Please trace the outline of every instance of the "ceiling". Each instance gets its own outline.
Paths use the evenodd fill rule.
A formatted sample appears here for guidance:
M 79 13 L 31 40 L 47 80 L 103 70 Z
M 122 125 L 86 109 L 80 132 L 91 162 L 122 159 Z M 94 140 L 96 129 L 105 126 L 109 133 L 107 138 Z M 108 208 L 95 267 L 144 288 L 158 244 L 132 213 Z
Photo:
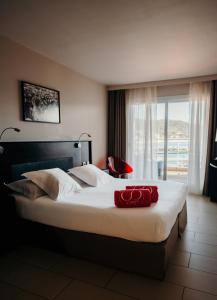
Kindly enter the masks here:
M 12 0 L 0 0 L 0 34 L 5 36 L 49 58 L 97 81 L 107 85 L 123 84 L 206 75 L 217 73 L 217 0 Z

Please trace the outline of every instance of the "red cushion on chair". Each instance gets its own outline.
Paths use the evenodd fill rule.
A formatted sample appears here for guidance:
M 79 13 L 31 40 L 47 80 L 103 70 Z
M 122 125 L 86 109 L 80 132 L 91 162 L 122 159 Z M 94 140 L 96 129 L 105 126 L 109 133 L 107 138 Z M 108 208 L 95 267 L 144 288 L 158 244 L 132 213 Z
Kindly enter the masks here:
M 132 173 L 133 172 L 133 168 L 128 164 L 126 162 L 125 167 L 125 173 Z
M 126 186 L 126 189 L 148 189 L 150 191 L 151 195 L 152 202 L 157 202 L 158 200 L 159 195 L 158 192 L 158 187 L 156 186 L 147 186 L 143 185 L 145 186 Z
M 147 189 L 137 190 L 139 189 L 132 190 L 128 189 L 130 190 L 123 190 L 115 191 L 114 194 L 114 200 L 116 207 L 123 208 L 143 207 L 149 207 L 151 204 L 151 194 L 149 190 Z
M 119 160 L 118 169 L 121 174 L 125 174 L 132 173 L 133 171 L 133 169 L 129 164 L 122 160 Z
M 121 158 L 115 157 L 110 156 L 109 158 L 108 156 L 108 167 L 111 175 L 116 176 L 116 177 L 122 175 L 126 174 L 131 173 L 133 172 L 133 168 L 127 163 L 123 160 Z

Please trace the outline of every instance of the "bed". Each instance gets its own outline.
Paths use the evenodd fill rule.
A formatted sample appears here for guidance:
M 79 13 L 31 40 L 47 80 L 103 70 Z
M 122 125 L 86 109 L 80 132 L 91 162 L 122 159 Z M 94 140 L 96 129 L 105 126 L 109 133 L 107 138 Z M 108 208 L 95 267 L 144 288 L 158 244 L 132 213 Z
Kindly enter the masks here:
M 113 198 L 113 192 L 117 189 L 123 189 L 127 185 L 135 185 L 144 184 L 144 182 L 122 179 L 114 179 L 113 183 L 98 188 L 86 187 L 79 193 L 65 198 L 60 201 L 52 201 L 46 195 L 33 201 L 19 195 L 14 195 L 18 214 L 21 218 L 22 230 L 26 241 L 32 242 L 78 257 L 101 263 L 105 265 L 142 274 L 146 276 L 162 279 L 165 274 L 166 268 L 177 239 L 183 233 L 187 219 L 187 214 L 185 201 L 187 190 L 184 184 L 172 182 L 146 182 L 146 184 L 159 185 L 159 202 L 148 208 L 120 209 L 114 207 Z M 38 162 L 34 161 L 35 155 L 28 161 L 20 159 L 14 163 L 10 163 L 10 176 L 18 178 L 23 171 L 39 169 L 50 167 L 59 167 L 65 170 L 73 164 L 73 153 L 69 154 L 61 144 L 62 151 L 50 156 L 46 152 L 46 157 L 51 159 L 44 161 L 44 156 L 40 150 L 37 154 Z M 89 147 L 87 147 L 82 159 L 91 161 Z M 69 149 L 73 148 L 73 144 L 69 145 Z

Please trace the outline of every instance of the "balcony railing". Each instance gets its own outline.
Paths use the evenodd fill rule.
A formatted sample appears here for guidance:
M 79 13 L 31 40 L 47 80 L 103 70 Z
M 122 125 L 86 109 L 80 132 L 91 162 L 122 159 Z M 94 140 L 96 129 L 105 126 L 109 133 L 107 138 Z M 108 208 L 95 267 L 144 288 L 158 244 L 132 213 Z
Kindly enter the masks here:
M 188 163 L 189 143 L 189 139 L 171 138 L 168 141 L 167 162 L 167 178 L 169 179 L 173 179 L 183 181 L 185 181 L 187 177 L 188 169 Z M 158 174 L 161 179 L 163 173 L 164 153 L 164 140 L 162 139 L 158 139 L 158 149 L 157 153 L 158 167 Z

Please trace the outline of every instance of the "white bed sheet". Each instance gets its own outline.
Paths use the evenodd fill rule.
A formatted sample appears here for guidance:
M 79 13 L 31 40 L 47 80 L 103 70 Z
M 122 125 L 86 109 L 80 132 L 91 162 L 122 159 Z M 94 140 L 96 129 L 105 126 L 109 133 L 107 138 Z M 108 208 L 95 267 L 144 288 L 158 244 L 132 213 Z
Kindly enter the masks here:
M 125 179 L 115 179 L 111 184 L 100 187 L 89 187 L 85 188 L 80 192 L 67 196 L 64 200 L 58 201 L 52 201 L 49 197 L 45 196 L 32 200 L 19 195 L 15 195 L 18 214 L 22 218 L 61 228 L 105 235 L 122 238 L 133 241 L 154 242 L 161 242 L 167 238 L 176 220 L 178 214 L 182 209 L 186 200 L 187 190 L 186 185 L 178 182 L 160 181 L 146 181 L 145 184 L 156 185 L 159 187 L 159 201 L 147 208 L 116 208 L 114 205 L 114 190 L 125 189 L 126 185 L 144 185 L 144 181 Z

